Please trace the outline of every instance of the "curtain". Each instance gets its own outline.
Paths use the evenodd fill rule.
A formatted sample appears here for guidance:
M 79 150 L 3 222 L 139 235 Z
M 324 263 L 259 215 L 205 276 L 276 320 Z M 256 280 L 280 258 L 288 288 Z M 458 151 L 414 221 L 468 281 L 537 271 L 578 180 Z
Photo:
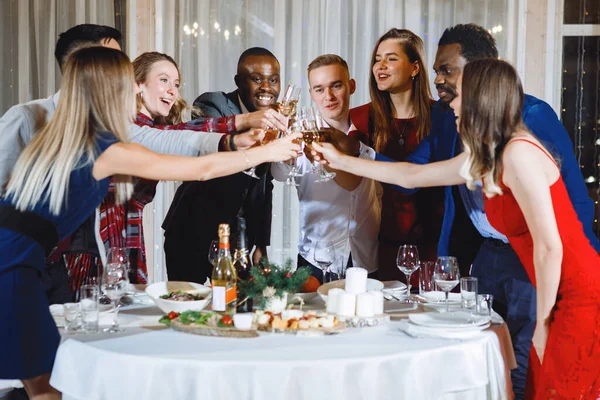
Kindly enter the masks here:
M 58 35 L 75 25 L 83 23 L 93 23 L 114 26 L 115 22 L 114 7 L 114 0 L 1 0 L 0 5 L 0 18 L 2 33 L 0 40 L 0 74 L 3 84 L 3 89 L 0 95 L 0 115 L 13 105 L 35 99 L 48 97 L 56 92 L 60 85 L 60 71 L 54 57 L 54 50 Z
M 281 62 L 282 90 L 289 81 L 301 85 L 303 89 L 301 104 L 310 104 L 307 88 L 306 66 L 317 56 L 326 53 L 335 53 L 345 58 L 349 65 L 351 74 L 357 81 L 357 90 L 350 100 L 353 107 L 369 102 L 368 81 L 370 73 L 369 65 L 374 42 L 391 27 L 411 29 L 425 41 L 428 73 L 433 82 L 432 66 L 439 38 L 445 28 L 456 24 L 473 22 L 488 28 L 496 38 L 501 57 L 516 62 L 516 6 L 514 0 L 156 0 L 156 49 L 173 56 L 182 70 L 182 94 L 189 103 L 202 93 L 209 91 L 231 91 L 235 89 L 234 78 L 239 55 L 246 49 L 253 46 L 265 47 L 272 51 Z M 293 253 L 298 239 L 298 200 L 294 189 L 275 182 L 271 245 L 270 254 Z M 167 196 L 154 204 L 153 213 L 163 215 L 170 202 Z M 165 273 L 159 261 L 155 260 L 156 276 Z M 154 221 L 157 226 L 163 221 Z

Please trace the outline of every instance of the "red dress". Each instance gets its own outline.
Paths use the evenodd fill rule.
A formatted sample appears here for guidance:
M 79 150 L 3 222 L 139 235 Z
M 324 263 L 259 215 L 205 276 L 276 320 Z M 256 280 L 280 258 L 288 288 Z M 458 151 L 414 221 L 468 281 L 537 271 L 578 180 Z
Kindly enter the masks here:
M 378 280 L 406 280 L 404 274 L 400 272 L 396 264 L 396 259 L 399 246 L 405 244 L 413 244 L 418 246 L 420 260 L 436 261 L 437 257 L 437 248 L 440 235 L 444 212 L 444 188 L 428 188 L 422 189 L 412 195 L 407 195 L 384 185 L 383 190 L 381 223 L 379 235 L 379 249 L 378 253 L 379 261 Z M 419 143 L 417 136 L 417 121 L 415 117 L 408 119 L 395 119 L 395 128 L 391 133 L 391 137 L 385 148 L 379 153 L 398 161 L 403 161 L 418 147 Z M 351 121 L 359 131 L 373 133 L 372 124 L 371 103 L 351 109 L 350 113 Z M 414 273 L 411 278 L 412 284 L 416 287 L 418 283 L 418 274 Z M 373 147 L 373 138 L 371 134 L 366 140 Z
M 561 176 L 557 181 L 549 187 L 557 224 L 563 247 L 563 256 L 560 279 L 556 303 L 553 309 L 548 338 L 543 360 L 541 366 L 533 346 L 530 355 L 526 398 L 538 400 L 561 399 L 572 399 L 597 400 L 600 395 L 600 257 L 590 244 L 571 202 L 563 180 Z M 503 186 L 503 194 L 485 200 L 485 210 L 489 221 L 493 227 L 508 237 L 510 244 L 517 254 L 525 268 L 532 283 L 536 286 L 533 256 L 533 240 L 521 210 L 510 190 Z M 546 154 L 537 144 L 525 139 L 515 139 L 533 144 Z

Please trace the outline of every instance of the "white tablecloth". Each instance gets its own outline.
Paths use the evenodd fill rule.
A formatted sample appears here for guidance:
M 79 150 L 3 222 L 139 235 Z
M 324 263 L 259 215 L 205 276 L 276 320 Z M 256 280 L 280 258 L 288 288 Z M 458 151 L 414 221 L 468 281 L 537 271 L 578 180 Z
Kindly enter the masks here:
M 277 334 L 265 334 L 258 338 L 244 339 L 204 337 L 158 328 L 156 322 L 161 312 L 153 306 L 124 312 L 119 319 L 131 328 L 122 336 L 94 335 L 77 335 L 66 338 L 59 348 L 50 383 L 63 393 L 63 399 L 91 400 L 110 399 L 218 399 L 222 400 L 259 399 L 416 399 L 497 400 L 507 398 L 505 369 L 497 334 L 487 331 L 467 341 L 409 337 L 397 329 L 399 322 L 375 328 L 348 329 L 337 336 L 305 337 Z

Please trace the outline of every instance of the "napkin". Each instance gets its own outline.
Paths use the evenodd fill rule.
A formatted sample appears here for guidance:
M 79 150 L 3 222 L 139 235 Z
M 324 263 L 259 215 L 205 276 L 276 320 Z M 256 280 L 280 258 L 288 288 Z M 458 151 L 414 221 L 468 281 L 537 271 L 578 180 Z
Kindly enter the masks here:
M 417 338 L 434 338 L 457 339 L 468 339 L 481 335 L 481 331 L 487 329 L 490 325 L 489 323 L 481 326 L 475 326 L 463 328 L 444 328 L 424 326 L 418 325 L 406 320 L 400 321 L 399 330 L 405 333 L 409 336 Z

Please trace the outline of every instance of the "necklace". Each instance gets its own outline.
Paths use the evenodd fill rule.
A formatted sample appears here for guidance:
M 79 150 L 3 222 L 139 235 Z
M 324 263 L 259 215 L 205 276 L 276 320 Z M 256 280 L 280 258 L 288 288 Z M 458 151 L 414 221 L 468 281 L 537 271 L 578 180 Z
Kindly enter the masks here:
M 408 126 L 410 122 L 409 122 L 413 115 L 414 109 L 413 107 L 413 109 L 406 120 L 404 120 L 404 125 L 401 133 L 400 133 L 398 142 L 400 146 L 403 146 L 405 142 L 404 138 L 404 134 L 406 133 L 407 126 Z

